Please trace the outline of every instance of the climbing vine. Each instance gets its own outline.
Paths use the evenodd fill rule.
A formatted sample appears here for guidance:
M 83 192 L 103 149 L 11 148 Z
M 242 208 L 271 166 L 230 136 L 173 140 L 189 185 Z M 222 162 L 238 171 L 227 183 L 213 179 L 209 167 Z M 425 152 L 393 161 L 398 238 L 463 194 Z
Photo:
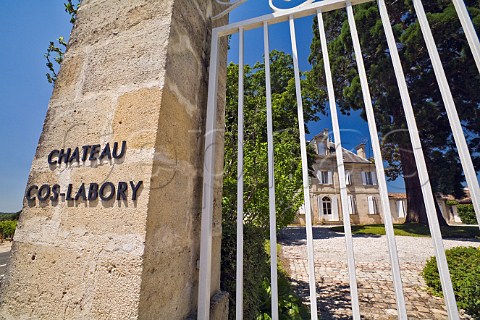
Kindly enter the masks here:
M 56 83 L 58 70 L 63 60 L 67 45 L 66 41 L 65 41 L 63 35 L 57 39 L 57 43 L 50 41 L 47 51 L 44 55 L 47 61 L 46 65 L 48 69 L 48 73 L 46 73 L 47 81 L 52 84 Z M 65 11 L 70 17 L 70 23 L 75 24 L 77 12 L 81 2 L 81 0 L 68 0 L 64 3 Z

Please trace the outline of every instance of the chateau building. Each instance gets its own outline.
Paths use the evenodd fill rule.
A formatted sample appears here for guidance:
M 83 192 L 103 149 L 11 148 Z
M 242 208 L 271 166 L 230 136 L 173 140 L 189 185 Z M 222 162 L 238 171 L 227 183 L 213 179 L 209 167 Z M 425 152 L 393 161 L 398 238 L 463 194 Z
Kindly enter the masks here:
M 340 188 L 334 143 L 329 140 L 327 128 L 313 138 L 310 143 L 316 154 L 313 166 L 314 174 L 310 182 L 310 190 L 312 217 L 312 224 L 340 224 L 343 220 L 343 212 L 340 197 Z M 355 153 L 343 148 L 342 149 L 348 198 L 348 210 L 352 224 L 375 224 L 384 223 L 381 202 L 374 163 L 366 158 L 365 144 L 361 144 L 356 147 Z M 405 193 L 389 193 L 389 204 L 392 217 L 394 223 L 404 223 L 407 211 L 407 201 Z M 443 216 L 449 224 L 461 223 L 453 196 L 437 194 L 436 199 Z M 303 205 L 297 214 L 296 223 L 305 224 L 305 211 Z M 468 190 L 466 189 L 466 197 L 457 203 L 471 203 Z
M 326 129 L 311 140 L 310 144 L 316 152 L 315 161 L 313 165 L 314 175 L 311 179 L 310 195 L 311 199 L 312 219 L 313 224 L 336 223 L 343 221 L 342 207 L 340 199 L 340 188 L 334 143 L 329 140 L 328 133 Z M 382 223 L 382 209 L 374 163 L 366 158 L 365 144 L 361 144 L 356 147 L 356 154 L 342 147 L 348 198 L 348 210 L 352 224 L 373 224 Z M 389 200 L 394 222 L 401 222 L 406 216 L 406 198 L 394 198 Z M 299 211 L 297 218 L 298 223 L 304 224 L 306 219 L 303 206 Z

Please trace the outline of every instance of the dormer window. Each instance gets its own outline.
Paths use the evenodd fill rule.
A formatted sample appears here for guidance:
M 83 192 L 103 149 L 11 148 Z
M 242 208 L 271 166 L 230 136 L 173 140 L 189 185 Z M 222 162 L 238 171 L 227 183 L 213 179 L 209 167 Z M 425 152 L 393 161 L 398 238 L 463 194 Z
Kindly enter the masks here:
M 325 141 L 320 141 L 322 142 L 318 142 L 317 145 L 318 155 L 320 155 L 325 156 L 327 153 L 327 149 Z

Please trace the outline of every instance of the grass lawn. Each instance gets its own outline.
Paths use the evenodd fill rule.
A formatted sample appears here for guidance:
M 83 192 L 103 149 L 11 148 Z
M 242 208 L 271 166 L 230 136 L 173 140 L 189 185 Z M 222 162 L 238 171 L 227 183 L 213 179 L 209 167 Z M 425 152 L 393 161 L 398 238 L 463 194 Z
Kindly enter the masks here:
M 480 231 L 478 227 L 466 226 L 448 226 L 444 227 L 441 227 L 441 231 L 443 238 L 480 238 Z M 430 232 L 428 226 L 418 225 L 420 224 L 409 223 L 411 224 L 394 224 L 394 231 L 395 235 L 402 236 L 425 237 L 430 237 Z M 385 235 L 385 229 L 383 225 L 356 225 L 351 227 L 353 235 L 355 234 Z M 332 231 L 344 233 L 343 225 L 330 228 Z

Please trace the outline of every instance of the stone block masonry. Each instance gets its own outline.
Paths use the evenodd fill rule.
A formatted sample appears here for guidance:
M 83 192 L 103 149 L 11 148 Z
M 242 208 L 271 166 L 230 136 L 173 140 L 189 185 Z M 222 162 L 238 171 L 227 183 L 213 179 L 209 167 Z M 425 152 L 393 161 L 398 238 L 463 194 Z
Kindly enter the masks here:
M 60 73 L 51 98 L 41 135 L 29 176 L 24 207 L 14 240 L 11 259 L 1 293 L 0 319 L 184 319 L 195 316 L 198 284 L 197 262 L 199 258 L 204 136 L 211 28 L 215 26 L 211 19 L 220 9 L 212 0 L 165 0 L 159 1 L 137 0 L 83 0 Z M 215 201 L 212 296 L 219 296 L 221 220 L 220 200 Z M 224 90 L 219 90 L 219 123 L 223 122 Z M 221 65 L 226 67 L 226 42 L 222 42 Z M 219 68 L 220 87 L 225 85 L 225 68 Z M 98 196 L 89 198 L 91 186 L 98 186 Z M 217 197 L 221 197 L 221 181 L 217 181 Z M 224 314 L 225 302 L 219 303 L 215 303 Z M 221 171 L 223 161 L 220 156 L 216 162 Z M 223 138 L 219 133 L 218 141 L 221 152 Z M 113 155 L 115 142 L 118 149 Z M 214 23 L 226 24 L 225 20 Z

